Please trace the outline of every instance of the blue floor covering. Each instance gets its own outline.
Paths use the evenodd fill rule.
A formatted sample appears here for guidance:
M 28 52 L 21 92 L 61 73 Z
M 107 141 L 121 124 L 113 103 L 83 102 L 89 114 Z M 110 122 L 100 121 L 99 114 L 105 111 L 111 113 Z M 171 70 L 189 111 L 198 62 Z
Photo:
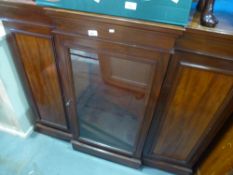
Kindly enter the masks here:
M 114 163 L 92 156 L 73 150 L 71 144 L 67 142 L 63 141 L 44 135 L 35 132 L 30 136 L 26 139 L 24 139 L 4 133 L 0 132 L 0 175 L 171 175 L 171 174 L 152 168 L 147 167 L 143 167 L 140 169 L 135 169 Z

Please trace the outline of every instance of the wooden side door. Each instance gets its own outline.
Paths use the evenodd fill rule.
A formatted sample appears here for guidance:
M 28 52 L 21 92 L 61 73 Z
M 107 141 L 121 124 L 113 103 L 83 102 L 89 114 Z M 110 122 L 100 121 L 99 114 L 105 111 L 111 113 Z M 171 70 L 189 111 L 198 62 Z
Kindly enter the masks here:
M 63 102 L 62 91 L 56 65 L 56 59 L 53 36 L 52 37 L 51 30 L 55 27 L 52 21 L 45 12 L 43 8 L 31 3 L 14 3 L 6 1 L 1 3 L 0 8 L 0 14 L 4 27 L 7 32 L 7 38 L 14 60 L 16 66 L 29 101 L 29 103 L 36 118 L 35 129 L 46 134 L 69 140 L 71 136 L 70 131 L 65 113 L 65 110 Z
M 70 138 L 69 129 L 65 112 L 60 84 L 57 70 L 54 52 L 53 43 L 52 37 L 50 35 L 40 34 L 29 32 L 22 32 L 19 30 L 11 30 L 11 40 L 10 44 L 15 47 L 15 51 L 18 53 L 15 59 L 16 63 L 21 69 L 20 73 L 24 76 L 26 81 L 28 93 L 35 109 L 37 114 L 36 128 L 40 131 L 55 136 L 65 139 Z
M 181 174 L 187 174 L 192 173 L 192 168 L 215 134 L 232 111 L 233 101 L 233 60 L 226 60 L 210 57 L 178 52 L 173 57 L 171 60 L 168 72 L 163 87 L 159 101 L 159 103 L 155 113 L 154 118 L 145 149 L 143 158 L 145 163 L 163 168 L 174 171 Z

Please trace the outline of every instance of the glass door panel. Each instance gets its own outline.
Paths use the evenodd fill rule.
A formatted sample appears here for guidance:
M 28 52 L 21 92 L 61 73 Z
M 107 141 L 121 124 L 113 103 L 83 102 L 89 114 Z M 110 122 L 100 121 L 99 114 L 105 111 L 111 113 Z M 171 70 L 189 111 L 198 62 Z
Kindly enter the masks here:
M 138 134 L 143 119 L 149 95 L 151 83 L 153 76 L 154 68 L 151 64 L 128 59 L 124 59 L 116 57 L 99 54 L 76 49 L 70 49 L 70 52 L 75 92 L 77 115 L 79 123 L 79 133 L 81 138 L 87 139 L 98 143 L 129 152 L 134 152 Z

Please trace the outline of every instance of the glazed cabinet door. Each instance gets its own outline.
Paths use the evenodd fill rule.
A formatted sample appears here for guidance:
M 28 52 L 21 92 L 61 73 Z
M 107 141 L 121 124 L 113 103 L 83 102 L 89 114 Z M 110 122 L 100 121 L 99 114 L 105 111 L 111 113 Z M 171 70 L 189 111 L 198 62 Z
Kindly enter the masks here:
M 63 85 L 66 95 L 66 101 L 69 106 L 69 114 L 72 120 L 71 123 L 74 133 L 74 137 L 73 144 L 75 148 L 98 156 L 132 166 L 139 166 L 141 153 L 146 133 L 147 133 L 152 116 L 152 111 L 157 99 L 168 62 L 168 55 L 164 55 L 157 52 L 135 48 L 102 40 L 89 39 L 81 36 L 72 37 L 60 35 L 56 36 L 57 49 L 59 57 L 59 64 Z
M 171 60 L 169 68 L 160 97 L 158 106 L 156 110 L 144 153 L 144 162 L 147 164 L 169 169 L 178 173 L 179 174 L 187 174 L 192 173 L 192 168 L 204 150 L 223 123 L 225 119 L 229 116 L 233 109 L 233 61 L 220 59 L 215 58 L 189 54 L 180 52 L 175 54 Z
M 54 53 L 53 42 L 50 36 L 46 36 L 34 34 L 28 34 L 17 32 L 13 32 L 12 35 L 15 41 L 19 55 L 19 62 L 21 63 L 26 79 L 27 83 L 29 87 L 30 93 L 35 104 L 35 107 L 38 114 L 37 125 L 42 125 L 46 127 L 57 129 L 63 131 L 68 131 L 68 127 L 65 115 L 61 91 L 56 65 Z M 56 132 L 51 129 L 47 129 L 49 133 Z

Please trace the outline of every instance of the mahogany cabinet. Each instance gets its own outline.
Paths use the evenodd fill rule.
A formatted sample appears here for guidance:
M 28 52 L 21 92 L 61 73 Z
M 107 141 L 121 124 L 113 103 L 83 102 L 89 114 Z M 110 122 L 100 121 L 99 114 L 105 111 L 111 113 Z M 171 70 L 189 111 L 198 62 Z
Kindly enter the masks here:
M 41 132 L 70 141 L 75 149 L 133 167 L 138 167 L 143 164 L 164 169 L 179 174 L 192 174 L 195 167 L 213 138 L 233 111 L 233 53 L 231 48 L 233 39 L 231 35 L 216 34 L 208 31 L 201 32 L 196 29 L 189 29 L 173 26 L 86 13 L 55 9 L 38 7 L 34 4 L 22 4 L 0 1 L 0 15 L 4 20 L 4 25 L 9 33 L 8 38 L 12 51 L 15 55 L 15 62 L 17 66 L 33 109 L 36 114 L 36 129 Z

